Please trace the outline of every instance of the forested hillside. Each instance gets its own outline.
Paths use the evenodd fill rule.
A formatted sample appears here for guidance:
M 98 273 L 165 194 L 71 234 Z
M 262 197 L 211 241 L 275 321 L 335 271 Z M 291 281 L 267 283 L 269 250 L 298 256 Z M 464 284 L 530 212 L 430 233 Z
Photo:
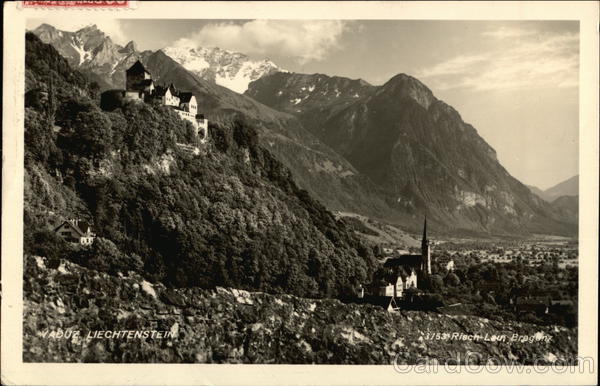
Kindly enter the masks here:
M 111 273 L 136 271 L 149 279 L 177 287 L 190 286 L 212 287 L 218 285 L 311 297 L 328 297 L 350 292 L 370 277 L 375 264 L 370 247 L 364 244 L 341 222 L 293 182 L 289 171 L 266 150 L 259 146 L 257 131 L 242 119 L 223 119 L 210 127 L 212 142 L 196 148 L 193 129 L 166 107 L 131 103 L 110 113 L 99 110 L 96 85 L 87 84 L 84 76 L 71 68 L 53 47 L 42 43 L 34 34 L 26 34 L 25 183 L 25 253 L 46 256 L 51 262 L 63 257 L 86 266 Z M 61 219 L 75 217 L 91 222 L 98 237 L 91 248 L 70 247 L 53 233 L 52 229 Z

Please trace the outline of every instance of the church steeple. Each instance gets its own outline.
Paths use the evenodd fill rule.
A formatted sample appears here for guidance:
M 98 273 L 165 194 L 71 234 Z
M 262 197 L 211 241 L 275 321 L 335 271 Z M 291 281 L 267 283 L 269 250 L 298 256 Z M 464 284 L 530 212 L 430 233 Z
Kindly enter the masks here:
M 429 241 L 427 238 L 427 220 L 425 215 L 422 242 L 422 269 L 427 275 L 431 274 L 431 254 Z
M 422 245 L 428 244 L 427 235 L 427 220 L 426 215 L 424 219 L 424 224 L 422 240 Z

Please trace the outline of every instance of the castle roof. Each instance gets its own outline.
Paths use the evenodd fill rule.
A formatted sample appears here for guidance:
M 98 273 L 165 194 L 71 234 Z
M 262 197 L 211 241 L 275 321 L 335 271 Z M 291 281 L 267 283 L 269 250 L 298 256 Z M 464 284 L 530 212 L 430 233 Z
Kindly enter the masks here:
M 186 103 L 190 102 L 191 98 L 193 97 L 193 93 L 189 92 L 180 92 L 179 94 L 180 102 L 182 103 Z
M 154 91 L 154 95 L 160 97 L 164 96 L 168 88 L 163 86 L 157 85 L 159 86 L 156 86 Z
M 156 86 L 155 91 L 154 91 L 156 96 L 161 97 L 165 95 L 168 89 L 169 91 L 170 89 L 170 93 L 174 96 L 178 97 L 179 96 L 177 91 L 174 85 L 171 83 L 169 86 L 161 85 Z
M 145 73 L 143 72 L 150 74 L 150 72 L 146 70 L 146 69 L 142 63 L 138 60 L 130 67 L 130 68 L 126 70 L 126 73 L 129 74 L 134 74 Z

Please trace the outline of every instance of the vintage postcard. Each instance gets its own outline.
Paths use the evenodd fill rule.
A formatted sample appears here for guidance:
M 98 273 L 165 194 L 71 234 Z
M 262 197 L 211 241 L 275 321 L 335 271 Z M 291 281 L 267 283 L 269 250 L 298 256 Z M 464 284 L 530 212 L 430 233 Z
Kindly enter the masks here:
M 598 175 L 598 2 L 265 2 L 23 1 L 4 4 L 2 267 L 2 383 L 10 384 L 592 384 L 597 374 Z

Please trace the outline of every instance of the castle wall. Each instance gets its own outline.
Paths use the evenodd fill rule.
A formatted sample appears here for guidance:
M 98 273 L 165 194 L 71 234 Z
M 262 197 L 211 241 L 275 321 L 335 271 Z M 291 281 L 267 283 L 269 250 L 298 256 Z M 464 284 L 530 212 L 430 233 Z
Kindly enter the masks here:
M 197 105 L 195 102 L 195 98 L 191 98 L 193 99 L 189 102 L 180 104 L 180 108 L 185 111 L 194 115 L 194 117 L 197 113 Z
M 144 87 L 142 86 L 143 81 L 151 78 L 148 74 L 144 72 L 145 73 L 135 74 L 127 74 L 126 79 L 126 89 L 129 90 L 135 90 L 142 91 Z
M 129 101 L 136 101 L 141 102 L 143 97 L 139 91 L 126 91 L 125 93 L 124 100 Z
M 170 106 L 178 107 L 180 103 L 180 98 L 171 94 L 170 90 L 167 89 L 164 96 L 161 99 L 163 105 Z
M 196 119 L 197 125 L 197 136 L 201 143 L 205 143 L 208 139 L 208 120 L 203 118 L 204 119 Z

